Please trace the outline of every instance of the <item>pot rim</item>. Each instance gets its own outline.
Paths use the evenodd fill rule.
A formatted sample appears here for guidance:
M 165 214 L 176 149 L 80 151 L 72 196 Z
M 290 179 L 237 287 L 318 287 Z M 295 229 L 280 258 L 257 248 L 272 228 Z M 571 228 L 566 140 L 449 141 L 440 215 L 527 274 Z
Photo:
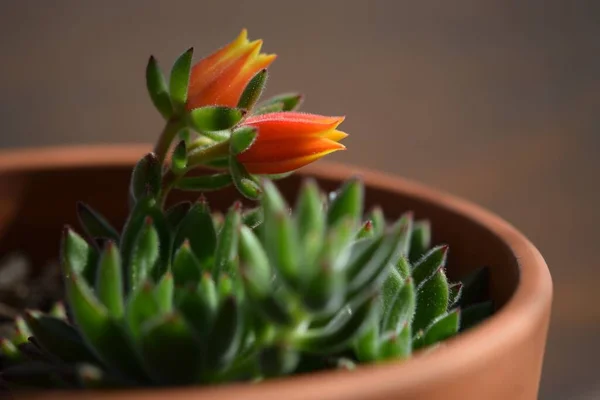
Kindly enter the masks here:
M 340 371 L 328 371 L 298 376 L 269 380 L 258 385 L 234 384 L 221 387 L 179 388 L 110 392 L 110 399 L 129 398 L 134 392 L 139 395 L 146 393 L 148 398 L 161 398 L 166 392 L 174 396 L 173 400 L 186 398 L 193 395 L 195 399 L 205 398 L 215 399 L 243 396 L 247 399 L 278 399 L 286 385 L 292 384 L 303 390 L 292 398 L 317 398 L 320 393 L 327 393 L 329 399 L 348 398 L 346 386 L 348 380 L 352 380 L 352 397 L 360 398 L 375 387 L 382 394 L 399 387 L 407 389 L 430 385 L 442 376 L 447 378 L 456 374 L 463 368 L 476 369 L 488 360 L 491 355 L 508 347 L 518 337 L 521 341 L 541 323 L 552 302 L 552 284 L 550 274 L 544 259 L 531 242 L 513 226 L 492 213 L 475 204 L 446 193 L 403 178 L 361 167 L 355 167 L 333 162 L 319 162 L 302 169 L 301 175 L 315 174 L 328 179 L 344 179 L 351 176 L 360 175 L 369 186 L 387 190 L 394 188 L 406 195 L 424 202 L 433 203 L 449 212 L 462 215 L 478 224 L 498 237 L 509 247 L 519 266 L 519 282 L 511 298 L 491 317 L 476 327 L 448 340 L 434 351 L 417 353 L 410 359 L 401 363 L 393 362 L 377 365 L 362 365 L 351 373 Z M 42 169 L 65 169 L 77 166 L 105 166 L 132 165 L 151 149 L 150 144 L 125 143 L 113 145 L 82 145 L 0 150 L 0 172 L 23 171 Z M 53 396 L 46 393 L 43 398 L 66 398 L 64 393 Z M 83 398 L 79 392 L 75 398 Z

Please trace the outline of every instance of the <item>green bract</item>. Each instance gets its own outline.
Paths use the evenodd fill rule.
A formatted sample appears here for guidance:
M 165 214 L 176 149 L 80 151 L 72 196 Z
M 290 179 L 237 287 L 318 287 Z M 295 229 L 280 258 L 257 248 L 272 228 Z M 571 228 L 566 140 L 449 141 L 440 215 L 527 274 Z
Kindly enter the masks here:
M 258 207 L 246 210 L 237 202 L 221 217 L 211 211 L 204 197 L 193 204 L 182 202 L 164 211 L 156 198 L 154 158 L 146 156 L 137 166 L 131 182 L 131 213 L 120 234 L 98 212 L 83 204 L 78 207 L 85 238 L 68 227 L 63 236 L 61 254 L 69 314 L 59 305 L 47 314 L 32 310 L 17 320 L 15 336 L 0 341 L 3 366 L 2 379 L 9 387 L 121 387 L 171 385 L 204 385 L 243 380 L 252 380 L 363 363 L 407 358 L 415 350 L 437 344 L 481 320 L 493 311 L 491 303 L 482 303 L 487 292 L 487 269 L 482 269 L 458 283 L 449 284 L 445 272 L 448 246 L 431 246 L 428 223 L 414 220 L 409 212 L 388 224 L 380 208 L 373 209 L 363 221 L 364 188 L 361 180 L 350 179 L 332 196 L 321 192 L 314 180 L 305 181 L 293 210 L 270 179 L 253 183 L 263 194 Z M 183 181 L 192 188 L 201 181 Z

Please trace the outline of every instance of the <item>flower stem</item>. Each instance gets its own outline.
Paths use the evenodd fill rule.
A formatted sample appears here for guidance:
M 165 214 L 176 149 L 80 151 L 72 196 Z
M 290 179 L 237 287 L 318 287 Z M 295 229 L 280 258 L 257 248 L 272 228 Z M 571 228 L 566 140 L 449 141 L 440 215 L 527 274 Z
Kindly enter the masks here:
M 154 148 L 154 152 L 162 165 L 166 157 L 169 149 L 175 137 L 178 133 L 184 126 L 179 118 L 174 118 L 169 120 L 168 120 Z

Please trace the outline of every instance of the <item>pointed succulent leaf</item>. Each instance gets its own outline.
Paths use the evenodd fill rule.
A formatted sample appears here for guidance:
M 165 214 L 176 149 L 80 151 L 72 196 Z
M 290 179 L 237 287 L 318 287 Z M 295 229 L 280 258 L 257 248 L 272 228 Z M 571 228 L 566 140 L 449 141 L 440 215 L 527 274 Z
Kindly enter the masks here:
M 490 275 L 489 267 L 482 267 L 475 270 L 462 279 L 463 287 L 463 292 L 459 304 L 461 308 L 466 308 L 466 307 L 486 300 L 489 296 L 489 273 Z
M 377 360 L 379 352 L 380 320 L 380 316 L 379 307 L 371 312 L 370 319 L 366 322 L 366 326 L 362 332 L 358 335 L 353 344 L 353 348 L 357 358 L 360 362 L 367 363 Z
M 395 266 L 396 267 L 395 269 L 400 275 L 404 279 L 410 276 L 412 267 L 411 266 L 407 257 L 403 256 L 401 256 Z
M 455 283 L 449 284 L 449 299 L 448 308 L 452 308 L 455 304 L 457 304 L 461 297 L 463 288 L 463 284 L 460 282 Z
M 100 258 L 96 281 L 96 293 L 100 301 L 107 309 L 110 314 L 116 318 L 122 317 L 124 310 L 124 291 L 122 279 L 123 272 L 122 271 L 119 251 L 114 242 L 108 241 Z
M 294 345 L 297 349 L 311 353 L 330 353 L 342 350 L 361 332 L 361 329 L 369 319 L 370 314 L 373 308 L 376 304 L 376 298 L 371 298 L 361 304 L 354 309 L 351 316 L 333 329 L 322 328 L 308 331 L 294 338 Z
M 171 169 L 175 175 L 179 176 L 184 173 L 187 166 L 187 156 L 186 143 L 183 139 L 174 148 L 171 160 Z
M 74 327 L 63 320 L 48 316 L 43 315 L 38 312 L 29 312 L 24 315 L 28 325 L 37 342 L 45 351 L 68 363 L 89 362 L 98 362 L 98 360 L 85 344 L 78 332 Z
M 207 306 L 209 311 L 213 316 L 216 315 L 217 309 L 219 304 L 219 300 L 216 285 L 210 273 L 205 272 L 202 277 L 198 289 L 198 291 L 204 302 Z
M 256 287 L 256 290 L 262 294 L 266 294 L 270 291 L 271 277 L 272 273 L 267 256 L 259 240 L 254 233 L 248 226 L 242 225 L 240 233 L 240 237 L 239 250 L 242 272 L 245 277 L 252 285 Z
M 54 303 L 52 307 L 50 309 L 48 313 L 51 316 L 55 318 L 61 319 L 66 321 L 68 319 L 67 316 L 67 312 L 64 303 L 61 301 L 57 301 L 59 302 Z
M 414 222 L 411 240 L 409 254 L 409 260 L 414 263 L 418 261 L 427 251 L 431 245 L 431 227 L 429 221 L 423 220 Z
M 174 278 L 174 282 L 176 286 L 196 287 L 199 283 L 202 272 L 202 268 L 200 263 L 193 253 L 190 246 L 189 241 L 186 240 L 176 253 L 172 265 L 172 273 Z
M 125 318 L 128 328 L 132 336 L 136 341 L 139 339 L 143 325 L 150 320 L 158 315 L 160 309 L 159 304 L 154 294 L 154 288 L 148 281 L 131 294 L 127 304 Z
M 191 208 L 179 226 L 174 239 L 174 249 L 179 249 L 185 240 L 188 240 L 191 250 L 200 263 L 203 269 L 207 268 L 212 262 L 217 243 L 217 238 L 210 211 L 208 204 L 204 198 L 200 198 Z
M 222 303 L 227 298 L 235 295 L 236 288 L 233 279 L 227 274 L 221 274 L 218 279 L 217 286 L 217 291 L 219 299 L 219 303 Z
M 238 246 L 241 223 L 241 203 L 235 202 L 229 210 L 226 216 L 222 227 L 218 235 L 218 239 L 215 254 L 215 259 L 213 271 L 213 276 L 218 276 L 223 273 L 225 273 L 235 278 L 237 275 L 237 268 L 236 264 L 238 251 Z
M 335 195 L 335 197 L 329 206 L 327 217 L 327 222 L 330 227 L 335 224 L 344 217 L 350 217 L 354 219 L 357 225 L 362 217 L 364 197 L 364 186 L 361 180 L 355 178 L 347 180 Z
M 145 382 L 147 378 L 140 361 L 127 333 L 122 324 L 111 317 L 106 309 L 94 296 L 90 288 L 76 275 L 72 275 L 66 282 L 66 289 L 74 320 L 85 340 L 103 362 L 109 366 L 139 382 Z
M 156 198 L 160 192 L 161 188 L 162 173 L 161 168 L 161 164 L 155 153 L 149 153 L 137 162 L 133 170 L 130 182 L 130 197 L 134 203 L 147 196 Z
M 233 130 L 230 140 L 230 153 L 236 156 L 250 148 L 256 139 L 258 134 L 257 128 L 250 126 L 244 126 Z
M 173 66 L 171 71 L 169 83 L 169 91 L 173 107 L 177 113 L 178 112 L 182 111 L 184 106 L 187 101 L 189 81 L 190 77 L 191 66 L 193 55 L 193 49 L 192 47 L 178 57 Z
M 383 318 L 393 305 L 397 296 L 399 292 L 405 284 L 405 279 L 400 275 L 396 269 L 390 267 L 389 273 L 384 282 L 382 287 L 380 296 L 381 298 L 381 318 Z
M 352 281 L 363 271 L 365 266 L 372 258 L 382 244 L 383 240 L 383 235 L 378 237 L 368 238 L 364 240 L 355 242 L 350 249 L 350 256 L 346 268 L 349 280 Z
M 233 182 L 231 174 L 227 173 L 214 174 L 197 176 L 190 176 L 181 178 L 175 183 L 175 188 L 187 191 L 196 191 L 205 192 L 218 190 L 230 186 Z
M 212 327 L 214 321 L 215 311 L 212 305 L 208 304 L 207 298 L 196 288 L 178 288 L 178 293 L 179 291 L 177 308 L 186 321 L 189 325 L 203 342 L 206 342 L 209 333 Z
M 307 309 L 314 313 L 319 314 L 323 313 L 328 314 L 337 311 L 343 305 L 346 283 L 344 271 L 337 270 L 328 265 L 321 265 L 316 274 L 309 281 L 307 287 L 302 296 L 303 303 Z
M 282 102 L 275 102 L 270 104 L 260 105 L 256 107 L 256 109 L 251 113 L 254 115 L 260 115 L 279 112 L 283 111 L 285 104 Z
M 173 110 L 166 82 L 162 72 L 154 56 L 151 56 L 146 67 L 146 84 L 148 92 L 153 104 L 165 119 L 169 119 L 173 115 Z
M 242 331 L 242 316 L 239 304 L 234 297 L 227 297 L 221 304 L 217 313 L 214 324 L 207 341 L 210 345 L 207 349 L 207 364 L 213 366 L 221 366 L 229 364 L 235 357 L 240 344 L 240 340 Z
M 171 312 L 173 307 L 174 285 L 174 280 L 172 272 L 166 272 L 157 284 L 154 290 L 154 296 L 160 313 L 167 313 Z
M 408 358 L 412 351 L 412 345 L 411 328 L 409 323 L 405 323 L 398 331 L 387 332 L 382 338 L 379 353 L 379 360 L 395 360 Z
M 484 302 L 468 306 L 462 310 L 460 329 L 460 331 L 464 331 L 478 324 L 493 314 L 494 310 L 493 302 L 489 301 Z
M 184 201 L 176 204 L 169 208 L 165 213 L 165 218 L 168 225 L 171 231 L 176 231 L 180 224 L 186 216 L 192 205 L 192 203 L 188 201 Z
M 421 340 L 414 344 L 419 348 L 432 345 L 453 336 L 458 333 L 460 324 L 460 309 L 454 309 L 448 313 L 436 318 L 425 331 Z
M 150 277 L 159 255 L 159 239 L 157 231 L 154 227 L 154 222 L 151 217 L 147 217 L 136 239 L 135 244 L 131 256 L 131 260 L 128 273 L 129 292 L 134 291 L 145 281 Z
M 384 313 L 382 324 L 382 330 L 386 332 L 392 331 L 398 334 L 404 326 L 411 323 L 415 312 L 416 301 L 414 287 L 411 277 L 407 279 L 402 287 L 398 292 L 392 304 Z
M 412 272 L 412 276 L 414 279 L 415 287 L 418 289 L 430 279 L 431 279 L 440 268 L 444 268 L 446 262 L 448 246 L 437 246 L 428 252 L 415 264 Z
M 260 107 L 266 107 L 270 105 L 279 103 L 283 104 L 282 111 L 292 111 L 298 109 L 302 103 L 303 97 L 300 93 L 285 93 L 278 95 L 271 98 L 262 103 L 261 103 Z
M 262 190 L 259 184 L 257 183 L 255 178 L 247 172 L 246 168 L 239 162 L 238 163 L 236 156 L 230 155 L 228 165 L 230 170 L 233 183 L 237 190 L 245 197 L 251 200 L 256 200 L 260 198 L 262 194 Z
M 206 106 L 191 110 L 188 116 L 189 122 L 196 131 L 201 132 L 222 131 L 234 127 L 242 118 L 246 113 L 245 111 L 240 109 L 221 106 Z
M 252 109 L 259 99 L 265 87 L 268 76 L 267 69 L 263 69 L 256 74 L 249 82 L 244 90 L 241 95 L 238 103 L 238 107 L 240 108 L 249 110 Z
M 400 220 L 402 224 L 406 225 L 406 229 L 403 235 L 399 238 L 400 243 L 400 247 L 399 251 L 402 256 L 408 256 L 410 247 L 412 233 L 413 227 L 413 212 L 406 212 L 401 216 Z
M 31 337 L 32 333 L 28 326 L 26 320 L 21 316 L 17 316 L 14 321 L 15 323 L 15 335 L 13 339 L 16 345 L 28 342 L 29 337 Z
M 88 283 L 93 283 L 95 278 L 97 260 L 98 256 L 96 249 L 89 245 L 87 241 L 75 232 L 70 227 L 66 227 L 63 232 L 61 250 L 61 264 L 65 275 L 76 274 L 83 277 Z
M 201 344 L 183 317 L 178 314 L 160 315 L 143 325 L 141 336 L 141 350 L 146 364 L 152 375 L 158 382 L 171 385 L 186 385 L 200 382 L 204 359 Z M 169 348 L 164 348 L 167 343 Z
M 412 325 L 413 331 L 417 332 L 422 329 L 424 329 L 435 319 L 445 313 L 448 307 L 449 292 L 447 279 L 443 269 L 439 269 L 430 280 L 429 280 L 417 290 L 417 301 L 416 310 Z
M 8 365 L 12 365 L 22 362 L 23 357 L 16 345 L 9 339 L 4 337 L 0 337 L 0 355 L 2 359 L 6 361 Z
M 245 211 L 242 214 L 242 221 L 243 225 L 250 227 L 248 228 L 254 229 L 259 226 L 263 222 L 264 218 L 263 208 L 259 206 Z
M 383 234 L 386 226 L 386 222 L 384 214 L 382 208 L 376 205 L 370 212 L 368 216 L 368 220 L 372 221 L 373 229 L 375 234 Z
M 113 226 L 100 214 L 88 205 L 82 202 L 77 202 L 77 213 L 79 221 L 86 233 L 90 239 L 99 238 L 103 238 L 118 241 L 119 239 L 119 234 Z
M 323 239 L 325 234 L 325 212 L 324 207 L 316 181 L 312 179 L 308 179 L 304 182 L 300 192 L 295 209 L 295 222 L 298 233 L 298 238 L 302 248 L 302 253 L 305 265 L 310 265 L 314 264 L 321 248 Z
M 273 377 L 280 376 L 292 373 L 296 368 L 300 360 L 300 354 L 294 349 L 284 345 L 273 345 L 261 349 L 259 356 L 259 367 L 262 374 L 267 377 Z
M 374 231 L 373 224 L 371 220 L 366 220 L 368 221 L 365 221 L 360 229 L 357 234 L 357 239 L 363 239 L 372 237 L 374 235 Z

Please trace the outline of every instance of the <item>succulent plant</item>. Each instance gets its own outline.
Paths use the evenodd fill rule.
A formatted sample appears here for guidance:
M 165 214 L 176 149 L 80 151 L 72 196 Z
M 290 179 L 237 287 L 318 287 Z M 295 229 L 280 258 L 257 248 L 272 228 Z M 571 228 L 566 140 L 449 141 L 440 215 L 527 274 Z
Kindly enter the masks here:
M 336 128 L 344 119 L 294 112 L 301 99 L 298 95 L 280 95 L 256 106 L 266 79 L 266 67 L 275 57 L 259 53 L 262 41 L 248 42 L 245 31 L 232 43 L 191 67 L 192 50 L 185 52 L 173 65 L 168 89 L 154 57 L 149 60 L 146 79 L 152 102 L 167 121 L 153 151 L 134 166 L 129 187 L 129 217 L 119 232 L 96 210 L 82 202 L 76 206 L 83 234 L 65 227 L 60 255 L 66 293 L 65 304 L 57 304 L 49 311 L 31 310 L 16 319 L 14 336 L 0 339 L 1 380 L 6 387 L 87 387 L 102 388 L 148 386 L 206 385 L 237 381 L 257 381 L 272 377 L 407 358 L 415 350 L 432 347 L 480 321 L 494 310 L 487 298 L 487 269 L 483 268 L 457 283 L 449 283 L 445 273 L 448 246 L 432 246 L 430 227 L 426 220 L 415 221 L 410 211 L 391 221 L 379 207 L 364 213 L 364 186 L 360 179 L 349 179 L 335 193 L 323 193 L 313 179 L 305 180 L 292 210 L 272 181 L 344 146 L 337 143 L 347 135 Z M 233 184 L 242 196 L 258 201 L 256 207 L 244 209 L 237 201 L 224 214 L 211 210 L 205 198 L 164 207 L 169 190 L 209 191 Z M 201 175 L 195 174 L 199 167 L 218 172 Z M 166 159 L 177 135 L 181 139 Z

